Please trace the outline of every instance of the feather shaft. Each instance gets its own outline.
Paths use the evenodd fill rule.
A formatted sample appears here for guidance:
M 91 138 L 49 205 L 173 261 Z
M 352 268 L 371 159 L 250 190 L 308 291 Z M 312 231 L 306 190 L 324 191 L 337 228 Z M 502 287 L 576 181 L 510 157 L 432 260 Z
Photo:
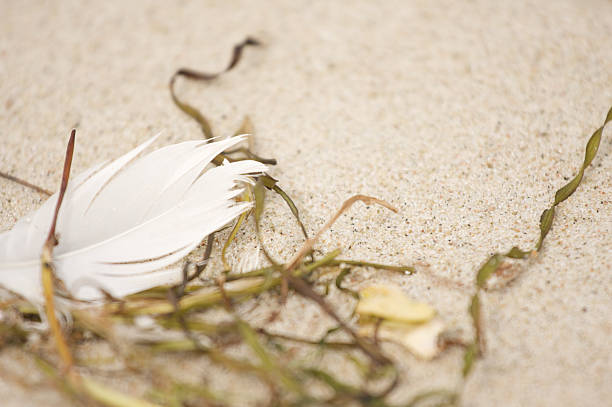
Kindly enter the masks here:
M 253 183 L 252 175 L 264 173 L 267 169 L 264 164 L 250 160 L 238 161 L 211 168 L 209 164 L 220 153 L 240 142 L 245 137 L 239 136 L 220 141 L 189 141 L 164 147 L 142 156 L 143 151 L 155 141 L 154 137 L 115 160 L 92 168 L 67 182 L 61 211 L 57 213 L 56 231 L 59 241 L 52 254 L 57 277 L 63 281 L 70 294 L 81 300 L 93 300 L 103 298 L 103 291 L 120 297 L 179 279 L 182 267 L 173 265 L 197 247 L 205 237 L 221 228 L 249 209 L 252 204 L 247 202 L 237 203 L 233 200 L 243 191 L 242 183 Z M 43 302 L 39 263 L 45 236 L 54 214 L 55 204 L 60 196 L 57 192 L 35 212 L 18 221 L 13 229 L 0 235 L 0 285 L 38 304 Z

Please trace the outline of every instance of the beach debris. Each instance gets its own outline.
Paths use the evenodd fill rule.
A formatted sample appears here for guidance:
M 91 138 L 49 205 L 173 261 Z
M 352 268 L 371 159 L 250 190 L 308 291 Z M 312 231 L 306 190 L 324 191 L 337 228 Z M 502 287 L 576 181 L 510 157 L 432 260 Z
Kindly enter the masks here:
M 444 347 L 443 324 L 432 307 L 412 301 L 399 288 L 383 286 L 367 288 L 360 293 L 342 286 L 343 278 L 351 272 L 350 267 L 366 267 L 412 274 L 415 267 L 386 265 L 338 258 L 340 250 L 324 253 L 312 249 L 318 235 L 310 239 L 300 219 L 297 207 L 272 176 L 265 174 L 257 177 L 257 190 L 249 185 L 240 198 L 252 197 L 255 209 L 242 212 L 223 248 L 222 256 L 224 268 L 218 278 L 199 277 L 211 253 L 214 233 L 210 233 L 203 259 L 195 264 L 186 263 L 183 268 L 183 281 L 179 286 L 162 284 L 118 301 L 109 293 L 103 292 L 110 304 L 94 309 L 101 314 L 92 317 L 79 308 L 70 310 L 75 323 L 65 340 L 57 325 L 53 333 L 65 368 L 60 369 L 32 349 L 25 323 L 42 319 L 41 309 L 18 298 L 0 302 L 0 345 L 27 345 L 27 355 L 65 392 L 76 399 L 94 401 L 107 406 L 151 406 L 153 402 L 165 405 L 237 405 L 229 394 L 218 393 L 207 384 L 184 382 L 165 371 L 155 360 L 155 354 L 171 352 L 192 358 L 198 355 L 229 371 L 258 378 L 269 391 L 268 405 L 389 405 L 388 400 L 402 375 L 395 360 L 386 356 L 380 346 L 380 339 L 401 343 L 421 357 L 430 358 Z M 458 405 L 466 380 L 485 350 L 483 307 L 481 303 L 495 278 L 507 276 L 509 260 L 530 259 L 536 256 L 553 224 L 555 207 L 575 191 L 596 154 L 604 127 L 612 118 L 611 108 L 603 125 L 588 141 L 583 164 L 577 175 L 556 193 L 554 203 L 540 218 L 540 237 L 535 247 L 527 251 L 514 247 L 506 253 L 494 253 L 478 271 L 469 311 L 474 327 L 474 337 L 471 343 L 452 337 L 450 343 L 464 348 L 462 379 L 456 389 L 431 389 L 417 394 L 401 405 Z M 273 264 L 249 271 L 230 267 L 225 257 L 228 246 L 249 217 L 261 218 L 265 188 L 278 194 L 286 203 L 300 226 L 306 242 L 290 264 Z M 313 301 L 337 323 L 321 337 L 313 339 L 251 326 L 248 318 L 233 309 L 233 304 L 253 299 L 256 307 L 260 294 L 285 298 L 281 286 Z M 87 334 L 112 345 L 119 359 L 134 372 L 139 372 L 151 381 L 147 400 L 119 392 L 77 372 L 91 362 L 79 357 L 73 361 L 70 346 L 77 350 Z M 363 375 L 361 383 L 357 384 L 331 372 L 294 362 L 287 364 L 285 358 L 289 344 L 316 348 L 318 353 L 329 352 L 339 353 L 353 361 Z M 214 136 L 208 120 L 194 107 L 179 99 L 174 87 L 179 77 L 189 80 L 211 81 L 238 65 L 243 47 L 260 44 L 256 39 L 248 38 L 237 46 L 225 71 L 209 74 L 187 69 L 179 69 L 170 81 L 171 96 L 178 108 L 198 122 L 206 139 Z M 334 304 L 319 294 L 322 282 L 320 276 L 337 272 L 336 285 L 341 292 L 360 299 L 360 334 L 369 333 L 370 338 L 359 335 L 336 313 Z M 274 164 L 276 160 L 262 158 L 253 153 L 253 145 L 245 140 L 214 156 L 210 163 L 219 166 L 248 158 L 266 164 Z M 43 274 L 48 277 L 45 289 L 48 320 L 55 319 L 52 292 L 63 291 L 62 282 L 54 277 L 52 244 L 42 262 Z M 124 343 L 124 335 L 114 335 L 115 329 L 128 327 L 143 331 L 156 329 L 148 342 Z M 233 321 L 206 321 L 207 311 L 215 312 L 222 306 L 232 314 Z M 249 348 L 256 361 L 236 356 L 238 352 L 225 350 L 238 342 Z M 41 194 L 51 195 L 47 191 L 12 175 L 0 172 L 0 176 L 30 188 Z M 322 396 L 309 390 L 313 381 L 328 387 L 329 394 Z M 62 235 L 55 236 L 55 219 L 46 241 L 54 244 L 64 239 Z M 373 378 L 382 378 L 385 388 L 377 393 L 370 390 Z M 246 118 L 237 134 L 252 133 L 252 123 Z M 365 365 L 352 355 L 358 349 L 373 362 Z M 345 203 L 339 214 L 359 197 L 353 197 Z M 342 330 L 346 338 L 333 338 Z M 56 216 L 62 199 L 56 199 Z M 24 320 L 13 320 L 6 315 L 14 315 Z M 465 288 L 462 283 L 455 283 L 454 288 Z M 259 238 L 263 255 L 266 248 Z M 388 301 L 400 298 L 393 305 Z M 67 215 L 62 206 L 61 216 Z
M 109 163 L 94 166 L 68 183 L 54 233 L 58 236 L 53 256 L 54 276 L 61 280 L 66 296 L 81 300 L 103 299 L 107 294 L 117 298 L 181 279 L 181 266 L 169 267 L 198 247 L 204 238 L 252 207 L 250 202 L 235 202 L 234 198 L 242 193 L 241 183 L 253 183 L 251 176 L 262 174 L 267 168 L 264 164 L 250 160 L 243 160 L 205 169 L 212 160 L 225 150 L 242 141 L 244 137 L 239 136 L 216 142 L 188 141 L 160 148 L 142 157 L 137 157 L 158 138 L 152 138 L 121 157 Z M 40 269 L 41 254 L 59 196 L 55 193 L 35 212 L 21 219 L 11 230 L 0 235 L 0 285 L 24 297 L 36 305 L 44 302 Z
M 360 316 L 360 335 L 374 336 L 378 340 L 386 340 L 401 344 L 417 357 L 427 360 L 434 358 L 442 351 L 438 339 L 445 327 L 443 322 L 437 317 L 435 309 L 427 304 L 413 301 L 398 287 L 386 285 L 375 285 L 366 287 L 359 292 L 360 299 L 355 312 Z
M 583 179 L 586 170 L 595 158 L 597 154 L 604 130 L 612 120 L 612 107 L 607 113 L 602 125 L 593 132 L 586 144 L 583 162 L 575 176 L 563 186 L 555 192 L 554 201 L 551 206 L 541 212 L 539 223 L 540 234 L 537 242 L 533 248 L 528 250 L 523 250 L 515 246 L 505 253 L 501 252 L 492 254 L 477 271 L 474 284 L 475 292 L 472 297 L 468 310 L 473 322 L 474 339 L 466 348 L 464 355 L 463 376 L 467 377 L 473 369 L 475 360 L 484 354 L 486 341 L 484 336 L 483 321 L 481 313 L 481 301 L 479 295 L 481 291 L 485 291 L 490 287 L 489 280 L 494 276 L 500 277 L 499 271 L 503 274 L 507 264 L 504 260 L 527 260 L 536 258 L 541 251 L 545 239 L 552 227 L 557 206 L 569 198 L 579 187 Z M 516 277 L 511 272 L 506 282 L 510 282 Z

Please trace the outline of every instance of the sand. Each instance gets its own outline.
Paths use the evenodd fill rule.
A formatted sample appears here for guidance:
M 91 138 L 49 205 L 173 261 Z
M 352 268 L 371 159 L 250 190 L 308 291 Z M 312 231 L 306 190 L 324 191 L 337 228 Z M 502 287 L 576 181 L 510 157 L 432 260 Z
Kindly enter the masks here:
M 351 278 L 353 288 L 376 282 L 395 282 L 414 298 L 432 304 L 449 327 L 469 338 L 472 330 L 466 311 L 475 270 L 491 253 L 518 245 L 531 248 L 537 239 L 539 214 L 552 202 L 554 192 L 578 171 L 588 137 L 602 122 L 612 102 L 612 66 L 609 43 L 612 34 L 612 3 L 608 1 L 509 2 L 481 1 L 459 2 L 267 2 L 183 1 L 165 4 L 139 1 L 81 2 L 0 2 L 0 169 L 51 190 L 58 188 L 65 146 L 71 127 L 78 128 L 75 172 L 125 152 L 161 130 L 158 146 L 201 137 L 197 126 L 171 103 L 167 86 L 169 77 L 181 65 L 215 72 L 226 65 L 231 47 L 249 34 L 265 42 L 264 48 L 248 50 L 238 68 L 211 85 L 181 82 L 176 90 L 187 100 L 207 113 L 217 135 L 231 135 L 248 113 L 256 128 L 256 152 L 280 161 L 270 172 L 295 199 L 310 232 L 321 226 L 345 199 L 358 192 L 377 196 L 400 208 L 399 214 L 357 205 L 330 230 L 317 247 L 323 251 L 341 247 L 346 257 L 400 264 L 417 264 L 419 271 L 414 277 L 366 271 Z M 485 294 L 487 353 L 465 386 L 464 406 L 604 406 L 612 401 L 612 276 L 612 131 L 606 130 L 599 153 L 578 191 L 558 208 L 555 223 L 542 252 L 507 288 Z M 406 354 L 400 358 L 406 377 L 392 399 L 399 402 L 424 389 L 457 385 L 463 354 L 452 349 L 431 363 L 420 362 Z M 300 244 L 300 233 L 282 202 L 275 197 L 266 210 L 264 235 L 273 254 L 288 260 Z M 42 196 L 22 186 L 0 179 L 0 231 L 10 228 L 16 220 L 42 204 Z M 274 329 L 307 335 L 324 332 L 330 322 L 305 301 L 293 298 Z M 0 398 L 4 405 L 65 405 L 66 399 L 47 386 L 24 388 L 0 378 Z M 15 348 L 0 349 L 0 371 L 15 370 L 34 383 L 43 383 L 34 365 Z M 241 235 L 232 256 L 233 262 L 256 245 L 250 235 Z M 333 299 L 347 316 L 353 303 L 337 294 Z M 185 375 L 199 368 L 185 360 Z M 444 284 L 439 277 L 449 278 L 459 286 Z

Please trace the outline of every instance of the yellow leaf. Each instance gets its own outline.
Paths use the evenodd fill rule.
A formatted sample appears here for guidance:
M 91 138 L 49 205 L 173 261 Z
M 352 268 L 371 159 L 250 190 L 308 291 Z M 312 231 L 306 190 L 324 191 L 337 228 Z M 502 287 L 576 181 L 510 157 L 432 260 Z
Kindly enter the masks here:
M 398 288 L 394 287 L 377 285 L 364 288 L 360 292 L 360 300 L 355 311 L 361 316 L 366 316 L 380 318 L 386 320 L 395 321 L 414 324 L 426 322 L 430 320 L 435 316 L 436 312 L 432 307 L 426 304 L 416 302 L 412 300 Z

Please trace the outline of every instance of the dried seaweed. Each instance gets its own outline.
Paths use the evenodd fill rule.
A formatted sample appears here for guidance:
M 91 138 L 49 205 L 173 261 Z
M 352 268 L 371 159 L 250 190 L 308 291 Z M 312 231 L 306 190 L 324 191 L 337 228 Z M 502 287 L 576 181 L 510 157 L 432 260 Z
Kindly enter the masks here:
M 172 99 L 177 106 L 185 113 L 195 120 L 200 126 L 205 138 L 209 139 L 213 138 L 213 133 L 208 120 L 202 115 L 198 109 L 182 101 L 177 97 L 175 89 L 175 82 L 179 77 L 183 77 L 194 80 L 211 81 L 215 79 L 224 73 L 228 72 L 234 68 L 239 62 L 242 56 L 243 49 L 248 46 L 255 46 L 260 45 L 259 41 L 249 37 L 235 46 L 229 63 L 223 71 L 215 73 L 207 73 L 194 70 L 187 68 L 182 68 L 176 71 L 170 80 L 169 87 Z
M 226 257 L 226 253 L 228 248 L 231 243 L 235 238 L 238 231 L 247 217 L 249 216 L 250 212 L 245 212 L 240 215 L 230 233 L 230 234 L 223 247 L 222 250 L 221 256 L 224 267 L 224 272 L 229 272 L 231 268 L 228 263 Z M 247 191 L 243 196 L 243 201 L 251 201 L 250 195 Z
M 556 191 L 553 204 L 542 212 L 540 219 L 540 235 L 537 242 L 532 250 L 524 251 L 515 246 L 505 253 L 496 253 L 490 256 L 477 272 L 475 282 L 476 292 L 473 296 L 469 309 L 469 313 L 472 319 L 474 328 L 474 341 L 466 348 L 464 359 L 463 376 L 467 377 L 472 370 L 475 360 L 484 353 L 485 340 L 484 336 L 479 293 L 487 288 L 487 283 L 491 276 L 500 270 L 504 264 L 504 259 L 527 259 L 541 251 L 545 239 L 552 228 L 556 207 L 571 196 L 577 189 L 583 179 L 586 168 L 591 164 L 597 153 L 604 127 L 612 120 L 612 108 L 610 108 L 602 125 L 592 134 L 587 143 L 583 162 L 578 172 L 573 179 Z
M 387 399 L 401 378 L 392 358 L 385 354 L 376 336 L 372 339 L 359 335 L 350 322 L 340 316 L 330 301 L 319 293 L 324 275 L 331 273 L 338 291 L 358 300 L 359 294 L 344 285 L 345 276 L 361 267 L 366 267 L 409 275 L 415 272 L 415 268 L 339 258 L 340 249 L 318 256 L 313 249 L 320 236 L 357 201 L 378 204 L 395 211 L 388 203 L 360 194 L 350 198 L 311 239 L 295 203 L 269 174 L 259 177 L 255 185 L 241 199 L 254 201 L 254 208 L 237 220 L 225 242 L 221 254 L 223 270 L 210 270 L 217 278 L 201 277 L 213 247 L 213 235 L 209 236 L 203 259 L 194 265 L 185 263 L 182 283 L 175 286 L 154 288 L 119 301 L 111 298 L 101 309 L 72 312 L 75 322 L 67 342 L 55 316 L 53 293 L 62 295 L 61 284 L 53 278 L 52 249 L 57 241 L 52 224 L 42 260 L 43 276 L 47 302 L 46 315 L 65 369 L 57 370 L 53 364 L 40 357 L 35 357 L 38 365 L 78 402 L 92 400 L 106 406 L 152 406 L 154 402 L 176 406 L 203 405 L 225 405 L 225 396 L 204 384 L 182 383 L 167 375 L 152 363 L 151 359 L 162 353 L 191 354 L 207 358 L 211 363 L 238 374 L 253 375 L 268 387 L 268 405 L 344 405 L 391 406 Z M 612 118 L 611 108 L 603 124 L 588 141 L 582 166 L 574 178 L 556 192 L 553 204 L 541 214 L 540 235 L 534 249 L 525 251 L 515 247 L 505 253 L 496 253 L 487 259 L 476 273 L 473 293 L 468 311 L 474 326 L 474 340 L 468 344 L 458 341 L 465 348 L 461 384 L 467 379 L 485 350 L 484 324 L 482 299 L 491 277 L 501 270 L 507 259 L 527 259 L 539 252 L 552 226 L 556 207 L 575 192 L 596 155 L 604 127 Z M 249 301 L 257 307 L 257 299 L 264 293 L 282 300 L 292 293 L 310 300 L 334 321 L 335 326 L 319 339 L 300 337 L 286 333 L 272 332 L 264 327 L 252 325 L 235 310 L 236 304 Z M 130 369 L 151 380 L 148 401 L 120 393 L 76 372 L 71 366 L 85 364 L 82 360 L 73 361 L 71 348 L 88 331 L 111 345 L 118 359 Z M 284 199 L 306 240 L 293 258 L 286 262 L 272 258 L 262 241 L 261 225 L 267 190 L 271 190 Z M 281 360 L 283 344 L 291 343 L 325 352 L 340 352 L 355 363 L 365 380 L 360 384 L 349 384 L 321 366 L 309 366 L 300 362 L 288 364 Z M 246 272 L 233 271 L 227 261 L 227 252 L 237 233 L 252 214 L 260 246 L 270 265 Z M 179 76 L 191 80 L 211 81 L 234 68 L 239 62 L 245 47 L 260 45 L 256 39 L 248 38 L 235 46 L 229 64 L 222 72 L 206 73 L 184 68 L 173 74 L 169 86 L 172 99 L 176 106 L 198 123 L 206 139 L 214 137 L 209 121 L 197 108 L 179 99 L 174 87 Z M 427 405 L 454 406 L 459 404 L 460 392 L 439 389 L 418 394 L 401 405 L 408 407 Z M 116 327 L 134 328 L 143 317 L 164 334 L 152 339 L 131 341 L 120 338 L 114 331 Z M 225 160 L 253 159 L 273 165 L 277 161 L 254 154 L 251 144 L 221 153 L 213 162 L 219 166 Z M 27 332 L 19 325 L 0 321 L 0 346 L 25 343 Z M 69 163 L 73 144 L 74 131 L 68 150 L 56 213 L 57 217 L 70 167 Z M 211 309 L 225 309 L 228 319 L 218 322 L 207 321 L 206 317 Z M 239 358 L 226 351 L 234 346 L 249 349 L 251 358 Z M 247 116 L 237 133 L 253 133 L 253 126 Z M 322 385 L 330 391 L 323 397 L 311 388 L 312 381 Z M 367 389 L 374 377 L 383 381 L 377 392 Z M 49 192 L 1 173 L 5 177 L 43 193 Z M 35 315 L 37 311 L 20 305 L 22 313 Z M 336 334 L 343 335 L 341 340 L 329 339 Z M 13 303 L 0 308 L 11 307 L 18 309 Z
M 337 289 L 346 293 L 350 295 L 355 299 L 359 299 L 359 293 L 353 290 L 343 287 L 342 288 L 342 283 L 344 279 L 351 271 L 352 270 L 348 268 L 344 268 L 338 275 L 335 280 L 335 285 Z

